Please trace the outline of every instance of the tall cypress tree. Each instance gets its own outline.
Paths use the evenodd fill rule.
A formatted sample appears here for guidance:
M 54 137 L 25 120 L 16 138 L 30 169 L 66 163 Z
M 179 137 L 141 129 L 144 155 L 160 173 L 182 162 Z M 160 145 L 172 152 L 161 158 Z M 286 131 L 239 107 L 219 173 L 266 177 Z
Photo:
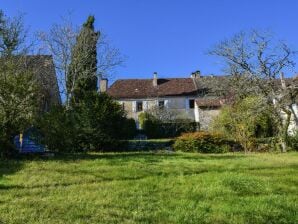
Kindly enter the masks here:
M 84 23 L 76 40 L 76 43 L 72 49 L 71 62 L 69 66 L 69 70 L 67 80 L 67 87 L 68 95 L 71 96 L 71 101 L 75 102 L 79 100 L 83 97 L 85 92 L 96 90 L 97 86 L 97 79 L 96 75 L 97 69 L 97 43 L 101 32 L 95 31 L 94 24 L 95 19 L 94 16 L 89 16 L 86 22 Z

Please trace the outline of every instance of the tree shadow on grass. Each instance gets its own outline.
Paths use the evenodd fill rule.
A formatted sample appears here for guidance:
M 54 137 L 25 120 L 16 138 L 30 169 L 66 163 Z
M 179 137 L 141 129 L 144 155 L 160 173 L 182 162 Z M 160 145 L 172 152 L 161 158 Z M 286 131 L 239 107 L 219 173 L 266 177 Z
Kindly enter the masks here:
M 14 160 L 0 160 L 0 185 L 0 191 L 4 189 L 6 189 L 7 186 L 2 183 L 1 182 L 2 182 L 6 181 L 4 179 L 6 175 L 11 175 L 17 172 L 21 169 L 22 169 L 23 164 L 22 161 Z M 1 224 L 1 220 L 0 219 L 0 224 Z
M 190 160 L 194 162 L 200 162 L 208 160 L 236 160 L 240 159 L 247 158 L 247 155 L 241 154 L 201 154 L 191 153 L 191 154 L 171 152 L 172 153 L 162 152 L 117 152 L 115 153 L 109 152 L 105 153 L 58 153 L 51 157 L 36 155 L 19 157 L 18 159 L 10 160 L 0 160 L 0 182 L 4 175 L 10 175 L 15 173 L 22 169 L 23 165 L 27 161 L 50 161 L 73 162 L 83 161 L 100 160 L 105 160 L 112 165 L 119 165 L 124 164 L 128 162 L 139 162 L 150 165 L 158 163 L 164 160 L 171 160 L 175 162 L 177 158 L 178 159 L 186 160 Z
M 43 184 L 35 184 L 28 186 L 20 184 L 12 185 L 6 185 L 0 186 L 0 190 L 11 190 L 18 189 L 22 190 L 26 189 L 28 190 L 44 188 L 51 189 L 49 188 L 66 187 L 70 187 L 82 185 L 86 185 L 99 184 L 111 182 L 128 182 L 126 181 L 132 182 L 137 181 L 135 182 L 141 181 L 148 178 L 159 178 L 157 177 L 163 178 L 174 177 L 182 174 L 179 172 L 163 172 L 157 170 L 153 171 L 143 172 L 136 176 L 122 175 L 118 175 L 110 177 L 104 176 L 99 174 L 95 174 L 91 172 L 88 173 L 93 175 L 95 179 L 85 180 L 83 175 L 87 172 L 78 173 L 80 172 L 66 172 L 70 175 L 78 175 L 83 177 L 81 181 L 76 180 L 76 181 L 59 182 L 55 182 Z M 184 172 L 184 176 L 188 176 L 196 174 L 200 174 L 205 173 L 210 171 L 206 170 L 197 170 L 192 172 Z
M 0 180 L 4 177 L 2 176 L 9 175 L 14 174 L 14 173 L 19 171 L 23 166 L 23 161 L 19 160 L 0 160 Z
M 229 172 L 229 173 L 233 172 L 244 175 L 249 174 L 245 171 L 249 170 L 245 168 L 240 169 L 236 168 L 232 169 L 218 169 L 218 167 L 211 167 L 207 168 L 203 168 L 190 170 L 182 168 L 182 170 L 162 171 L 157 169 L 151 170 L 141 170 L 138 175 L 122 175 L 120 172 L 119 175 L 106 176 L 102 174 L 93 171 L 89 171 L 81 170 L 83 171 L 68 170 L 64 172 L 71 176 L 80 176 L 83 178 L 80 180 L 61 182 L 55 182 L 43 184 L 35 184 L 28 186 L 20 184 L 16 185 L 0 185 L 0 190 L 26 189 L 31 190 L 31 189 L 48 188 L 46 189 L 61 187 L 69 187 L 83 185 L 99 184 L 111 182 L 124 182 L 129 181 L 133 182 L 136 181 L 140 181 L 149 178 L 170 178 L 174 180 L 178 177 L 183 176 L 187 178 L 191 178 L 195 175 L 202 175 L 208 173 L 219 175 L 223 173 Z M 84 179 L 84 175 L 91 175 L 95 177 L 89 180 Z M 268 169 L 268 167 L 259 168 L 259 171 L 266 170 Z M 272 167 L 271 169 L 275 170 L 279 170 L 281 167 Z M 274 174 L 278 176 L 278 173 Z
M 153 165 L 161 162 L 166 160 L 167 161 L 178 162 L 178 160 L 186 160 L 199 163 L 204 161 L 219 160 L 236 160 L 241 159 L 246 157 L 246 155 L 240 154 L 208 154 L 190 153 L 192 154 L 183 153 L 159 151 L 146 152 L 116 152 L 94 153 L 57 153 L 53 156 L 37 155 L 26 155 L 19 158 L 19 161 L 16 161 L 16 164 L 22 164 L 22 162 L 38 160 L 36 161 L 55 161 L 69 163 L 75 162 L 88 161 L 103 160 L 107 165 L 116 166 L 124 165 L 131 162 L 135 162 L 142 163 L 148 165 Z M 20 167 L 16 170 L 18 170 L 22 167 Z
M 187 154 L 181 154 L 180 157 L 181 158 L 194 161 L 197 160 L 236 160 L 240 159 L 247 158 L 247 156 L 243 154 L 208 154 L 197 153 L 193 154 L 185 155 Z
M 165 159 L 184 159 L 200 161 L 203 160 L 221 160 L 238 159 L 242 159 L 248 157 L 243 154 L 206 154 L 192 153 L 188 155 L 184 153 L 185 154 L 173 152 L 168 153 L 162 152 L 120 152 L 112 153 L 108 152 L 106 153 L 81 153 L 57 154 L 51 158 L 45 158 L 43 159 L 62 161 L 66 161 L 91 160 L 101 159 L 118 160 L 125 160 L 129 161 L 134 160 L 145 160 L 149 162 L 159 161 Z
M 56 154 L 54 157 L 50 158 L 42 158 L 46 160 L 63 161 L 68 162 L 86 160 L 109 160 L 113 161 L 115 160 L 122 161 L 120 160 L 129 161 L 137 161 L 144 160 L 147 162 L 157 162 L 166 158 L 175 158 L 180 155 L 174 153 L 168 154 L 163 153 L 145 152 L 124 152 L 120 153 L 82 153 L 60 154 Z

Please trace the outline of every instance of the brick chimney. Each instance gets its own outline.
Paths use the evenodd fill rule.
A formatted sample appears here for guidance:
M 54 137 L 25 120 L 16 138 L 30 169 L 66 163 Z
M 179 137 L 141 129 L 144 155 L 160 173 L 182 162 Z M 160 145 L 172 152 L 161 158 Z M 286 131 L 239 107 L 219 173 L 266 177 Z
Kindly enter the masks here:
M 108 87 L 108 79 L 102 78 L 101 80 L 100 78 L 99 85 L 99 92 L 102 93 L 107 91 Z
M 154 72 L 153 75 L 153 86 L 156 87 L 157 87 L 158 83 L 158 81 L 157 72 Z

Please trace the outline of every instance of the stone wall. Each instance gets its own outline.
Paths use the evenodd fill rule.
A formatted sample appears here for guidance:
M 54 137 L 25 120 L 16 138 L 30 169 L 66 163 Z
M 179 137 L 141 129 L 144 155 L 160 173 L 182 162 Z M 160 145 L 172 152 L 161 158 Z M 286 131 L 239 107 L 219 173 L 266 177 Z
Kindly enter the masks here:
M 157 106 L 158 105 L 158 101 L 165 101 L 165 108 L 166 108 L 180 115 L 184 118 L 186 117 L 190 119 L 195 120 L 195 110 L 188 107 L 188 100 L 193 98 L 183 97 L 163 97 L 165 98 L 161 98 L 155 99 L 157 98 L 147 99 L 121 99 L 117 100 L 124 108 L 127 113 L 127 116 L 136 120 L 137 122 L 138 118 L 138 115 L 141 113 L 151 109 Z M 139 111 L 139 112 L 134 109 L 135 105 L 137 101 L 142 101 L 143 103 L 143 111 Z
M 166 149 L 171 151 L 174 140 L 170 139 L 164 139 L 162 140 L 129 140 L 127 143 L 127 149 L 130 151 L 139 151 L 164 150 Z

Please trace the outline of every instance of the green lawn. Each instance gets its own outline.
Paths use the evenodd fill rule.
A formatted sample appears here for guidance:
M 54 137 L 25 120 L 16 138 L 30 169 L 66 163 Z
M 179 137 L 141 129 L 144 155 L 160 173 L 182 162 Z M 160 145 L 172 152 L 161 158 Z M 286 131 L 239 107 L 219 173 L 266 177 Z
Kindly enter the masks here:
M 160 223 L 232 223 L 298 223 L 298 153 L 278 154 L 254 154 L 250 155 L 238 154 L 208 155 L 175 153 L 171 154 L 129 153 L 111 154 L 92 154 L 59 158 L 12 161 L 0 161 L 0 223 L 31 223 L 54 223 Z

